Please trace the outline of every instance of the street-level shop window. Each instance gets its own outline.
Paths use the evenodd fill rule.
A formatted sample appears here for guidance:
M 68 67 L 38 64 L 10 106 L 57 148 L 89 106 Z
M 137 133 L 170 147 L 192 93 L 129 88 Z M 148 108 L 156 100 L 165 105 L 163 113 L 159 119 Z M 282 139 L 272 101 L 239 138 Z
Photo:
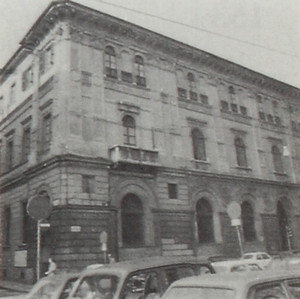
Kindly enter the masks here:
M 106 77 L 113 78 L 117 78 L 117 71 L 116 60 L 116 56 L 115 49 L 111 46 L 107 46 L 105 49 L 105 73 Z
M 207 243 L 212 242 L 214 241 L 213 220 L 213 211 L 211 206 L 208 200 L 204 198 L 202 198 L 197 202 L 196 207 L 196 218 L 197 222 L 198 238 L 199 243 Z
M 82 192 L 86 193 L 91 194 L 95 192 L 95 178 L 94 176 L 86 175 L 82 175 Z
M 254 216 L 254 212 L 251 203 L 247 202 L 249 201 L 244 201 L 241 205 L 241 211 L 242 225 L 244 240 L 247 241 L 254 241 L 256 240 L 255 225 Z
M 131 247 L 136 247 L 144 245 L 144 211 L 142 203 L 139 197 L 134 194 L 130 193 L 125 196 L 122 200 L 121 205 L 121 214 L 122 236 L 122 241 L 124 246 Z
M 127 115 L 125 116 L 124 116 L 122 121 L 123 127 L 123 136 L 124 144 L 129 145 L 136 145 L 136 126 L 134 118 L 128 115 Z
M 169 183 L 168 184 L 168 191 L 169 199 L 177 199 L 178 197 L 178 186 L 177 184 Z
M 203 132 L 197 128 L 194 128 L 191 133 L 192 138 L 193 152 L 194 159 L 203 161 L 207 160 L 206 159 L 205 138 L 204 137 Z

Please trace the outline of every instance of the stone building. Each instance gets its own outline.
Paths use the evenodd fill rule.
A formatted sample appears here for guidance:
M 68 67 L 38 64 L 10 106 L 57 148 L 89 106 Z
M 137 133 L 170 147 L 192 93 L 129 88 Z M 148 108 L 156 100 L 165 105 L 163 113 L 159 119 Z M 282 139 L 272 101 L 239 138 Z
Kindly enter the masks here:
M 28 200 L 38 198 L 48 201 L 52 208 L 48 221 L 51 228 L 41 228 L 41 269 L 50 255 L 61 268 L 81 268 L 87 264 L 103 262 L 104 257 L 99 236 L 105 230 L 108 235 L 107 250 L 118 260 L 157 255 L 238 256 L 240 252 L 236 228 L 232 226 L 227 211 L 228 205 L 234 201 L 241 206 L 241 224 L 239 228 L 244 250 L 265 250 L 271 253 L 300 249 L 299 217 L 300 145 L 300 90 L 180 42 L 71 1 L 53 1 L 28 32 L 17 50 L 1 71 L 0 105 L 1 161 L 2 274 L 4 278 L 17 278 L 30 281 L 35 277 L 37 246 L 37 222 L 27 214 Z

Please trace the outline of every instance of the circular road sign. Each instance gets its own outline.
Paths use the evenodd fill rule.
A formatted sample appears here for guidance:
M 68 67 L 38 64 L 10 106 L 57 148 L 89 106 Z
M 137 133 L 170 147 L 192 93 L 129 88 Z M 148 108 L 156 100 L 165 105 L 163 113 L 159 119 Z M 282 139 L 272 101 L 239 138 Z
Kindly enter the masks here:
M 232 202 L 228 205 L 227 210 L 227 212 L 231 220 L 232 219 L 236 219 L 240 218 L 241 214 L 241 209 L 240 205 L 236 202 Z
M 46 194 L 38 194 L 40 195 L 33 196 L 28 200 L 27 207 L 27 212 L 29 215 L 31 217 L 35 220 L 42 220 L 48 218 L 52 210 L 52 207 L 49 196 Z

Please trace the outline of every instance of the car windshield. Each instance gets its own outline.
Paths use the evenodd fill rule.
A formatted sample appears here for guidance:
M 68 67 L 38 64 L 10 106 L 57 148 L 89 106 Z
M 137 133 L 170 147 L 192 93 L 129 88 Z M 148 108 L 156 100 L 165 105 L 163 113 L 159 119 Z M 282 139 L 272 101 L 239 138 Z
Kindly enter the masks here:
M 172 287 L 166 294 L 163 298 L 166 299 L 176 299 L 180 298 L 189 299 L 214 299 L 219 298 L 226 299 L 230 299 L 234 298 L 235 291 L 232 289 L 219 288 L 209 287 Z
M 112 275 L 94 275 L 83 278 L 76 291 L 73 298 L 78 298 L 86 299 L 84 298 L 103 299 L 112 299 L 117 289 L 119 281 L 119 277 Z

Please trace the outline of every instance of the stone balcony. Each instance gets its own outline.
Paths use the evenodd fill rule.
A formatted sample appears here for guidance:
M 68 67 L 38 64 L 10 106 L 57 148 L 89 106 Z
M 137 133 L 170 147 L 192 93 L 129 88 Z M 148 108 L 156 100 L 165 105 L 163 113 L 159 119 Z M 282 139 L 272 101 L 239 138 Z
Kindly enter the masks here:
M 151 166 L 159 166 L 158 161 L 158 151 L 152 150 L 148 150 L 129 146 L 123 145 L 117 145 L 112 147 L 109 151 L 110 155 L 110 159 L 115 163 L 122 163 L 137 164 Z

